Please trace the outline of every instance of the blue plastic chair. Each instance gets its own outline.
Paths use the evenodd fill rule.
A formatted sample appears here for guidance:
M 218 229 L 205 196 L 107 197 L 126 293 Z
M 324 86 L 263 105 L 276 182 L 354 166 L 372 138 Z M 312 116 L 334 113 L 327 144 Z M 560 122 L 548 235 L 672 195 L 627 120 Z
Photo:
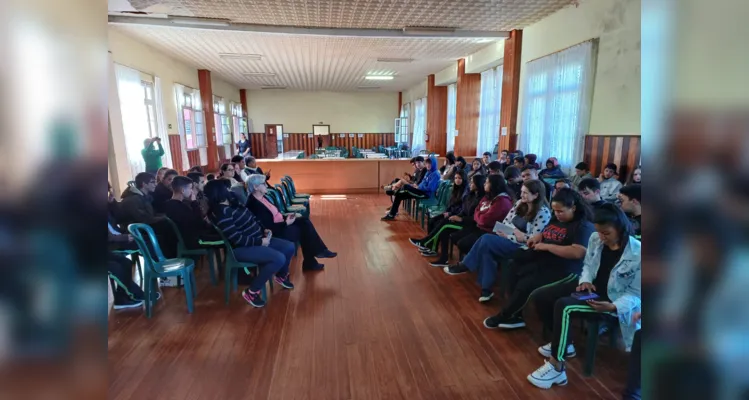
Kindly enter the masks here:
M 158 291 L 157 278 L 174 276 L 183 278 L 188 313 L 193 313 L 193 301 L 196 294 L 196 287 L 194 273 L 195 262 L 191 259 L 181 258 L 166 259 L 163 254 L 155 237 L 153 229 L 146 224 L 136 223 L 128 226 L 128 230 L 135 240 L 145 261 L 145 266 L 144 270 L 145 278 L 145 286 L 144 291 L 145 295 L 146 315 L 150 319 L 152 312 L 152 299 L 156 296 L 151 296 Z
M 137 250 L 113 250 L 112 253 L 127 257 L 127 256 L 131 256 L 131 260 L 135 262 L 138 273 L 140 279 L 139 282 L 142 289 L 144 283 L 143 268 L 140 262 L 140 250 L 136 249 Z
M 302 193 L 298 193 L 296 190 L 295 185 L 292 178 L 287 175 L 282 178 L 282 180 L 286 180 L 289 184 L 292 195 L 296 198 L 301 198 L 308 199 L 312 196 L 310 194 Z
M 192 258 L 195 256 L 199 257 L 203 256 L 207 256 L 209 263 L 209 269 L 211 284 L 215 286 L 217 285 L 217 281 L 215 273 L 215 265 L 214 261 L 216 256 L 216 248 L 207 248 L 189 249 L 186 245 L 177 225 L 170 218 L 165 218 L 171 227 L 177 239 L 177 258 Z M 223 246 L 223 242 L 217 242 L 216 246 Z

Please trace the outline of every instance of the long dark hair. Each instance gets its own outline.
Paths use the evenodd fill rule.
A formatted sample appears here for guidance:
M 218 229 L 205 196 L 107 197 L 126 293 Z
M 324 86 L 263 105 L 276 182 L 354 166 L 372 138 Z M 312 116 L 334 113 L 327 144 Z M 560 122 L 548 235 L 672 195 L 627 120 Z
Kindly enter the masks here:
M 465 188 L 467 184 L 466 174 L 462 169 L 458 169 L 455 173 L 453 180 L 453 186 L 450 200 L 449 204 L 453 205 L 458 204 L 462 201 L 464 191 L 465 193 Z M 462 182 L 460 186 L 455 183 L 455 178 L 459 176 L 462 178 Z
M 531 204 L 522 203 L 517 207 L 516 214 L 522 217 L 528 221 L 532 221 L 536 217 L 538 213 L 544 206 L 548 208 L 548 202 L 547 202 L 545 186 L 540 180 L 530 180 L 521 184 L 532 194 L 537 195 L 536 199 Z
M 593 219 L 593 224 L 612 226 L 619 232 L 619 244 L 621 248 L 625 248 L 629 241 L 630 236 L 634 235 L 634 231 L 630 222 L 623 210 L 622 210 L 613 203 L 605 203 L 598 207 L 595 211 Z
M 466 166 L 466 161 L 464 157 L 460 156 L 459 155 L 456 159 L 456 163 L 461 163 L 460 168 L 461 170 L 465 168 Z
M 504 193 L 508 195 L 512 199 L 514 199 L 514 194 L 507 184 L 507 183 L 503 176 L 499 175 L 489 175 L 487 179 L 488 179 L 491 187 L 490 192 L 486 194 L 487 199 L 492 200 L 496 197 Z
M 475 185 L 477 189 L 476 190 L 476 194 L 478 198 L 482 198 L 484 197 L 486 193 L 484 188 L 484 184 L 486 180 L 486 176 L 477 174 L 472 176 L 471 180 Z
M 592 211 L 589 205 L 581 196 L 578 192 L 570 188 L 563 188 L 556 191 L 552 199 L 552 203 L 556 202 L 568 208 L 575 207 L 574 218 L 575 221 L 582 220 L 592 221 L 593 216 Z
M 208 202 L 209 210 L 214 216 L 222 203 L 228 200 L 231 205 L 237 205 L 236 197 L 230 192 L 231 185 L 229 181 L 220 179 L 218 180 L 214 180 L 207 182 L 204 188 L 204 195 Z
M 446 164 L 449 166 L 455 164 L 456 160 L 456 158 L 454 154 L 455 153 L 451 151 L 446 153 Z

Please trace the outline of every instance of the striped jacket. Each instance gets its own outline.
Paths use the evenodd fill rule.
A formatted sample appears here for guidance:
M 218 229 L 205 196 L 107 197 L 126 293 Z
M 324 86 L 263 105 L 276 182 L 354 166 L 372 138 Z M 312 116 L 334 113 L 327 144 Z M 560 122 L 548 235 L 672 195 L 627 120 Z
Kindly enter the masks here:
M 215 224 L 224 234 L 234 248 L 252 246 L 261 246 L 264 233 L 264 228 L 259 221 L 247 208 L 240 206 L 235 206 L 219 205 L 219 208 L 210 214 L 212 219 Z
M 641 242 L 630 235 L 629 241 L 620 259 L 609 274 L 607 293 L 609 298 L 617 308 L 616 315 L 618 319 L 627 351 L 630 351 L 635 332 L 640 328 L 640 322 L 633 324 L 632 319 L 633 313 L 641 310 Z M 600 264 L 601 256 L 604 245 L 597 233 L 593 233 L 590 238 L 585 257 L 582 273 L 579 280 L 580 285 L 585 282 L 591 283 L 595 280 Z

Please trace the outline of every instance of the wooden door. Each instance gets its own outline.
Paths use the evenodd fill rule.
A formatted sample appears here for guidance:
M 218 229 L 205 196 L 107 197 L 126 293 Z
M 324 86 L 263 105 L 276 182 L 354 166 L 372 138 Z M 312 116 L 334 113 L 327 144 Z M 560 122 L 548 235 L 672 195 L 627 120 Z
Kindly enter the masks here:
M 277 142 L 277 134 L 276 125 L 265 124 L 265 158 L 273 159 L 278 157 Z

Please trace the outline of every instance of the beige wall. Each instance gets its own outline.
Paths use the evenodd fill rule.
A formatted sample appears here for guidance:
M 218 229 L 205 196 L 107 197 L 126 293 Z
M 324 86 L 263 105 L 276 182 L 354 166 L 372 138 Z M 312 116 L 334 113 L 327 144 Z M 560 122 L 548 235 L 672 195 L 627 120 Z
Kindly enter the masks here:
M 641 75 L 640 60 L 640 12 L 641 0 L 581 0 L 579 7 L 569 6 L 523 30 L 521 66 L 521 82 L 524 78 L 525 66 L 527 62 L 593 38 L 599 38 L 599 44 L 589 134 L 594 135 L 640 135 L 640 79 Z M 524 86 L 520 86 L 520 104 L 522 109 Z
M 504 56 L 505 40 L 502 39 L 466 57 L 465 68 L 465 73 L 481 73 L 502 64 Z
M 248 92 L 248 112 L 253 132 L 262 132 L 265 124 L 282 124 L 286 133 L 312 133 L 312 124 L 329 124 L 331 132 L 389 133 L 394 131 L 394 120 L 398 115 L 398 92 L 313 92 L 278 90 L 254 90 Z

